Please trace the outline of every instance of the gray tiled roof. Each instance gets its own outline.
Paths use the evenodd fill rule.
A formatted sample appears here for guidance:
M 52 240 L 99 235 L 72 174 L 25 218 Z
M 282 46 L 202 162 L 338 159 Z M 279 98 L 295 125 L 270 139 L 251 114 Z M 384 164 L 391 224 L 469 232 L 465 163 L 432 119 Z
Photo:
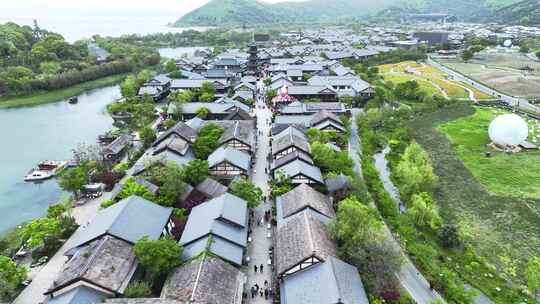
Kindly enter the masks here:
M 294 85 L 296 86 L 292 86 L 288 87 L 288 91 L 289 95 L 314 95 L 325 94 L 334 95 L 338 93 L 332 88 L 328 86 L 310 85 L 298 86 Z
M 318 167 L 308 164 L 303 161 L 297 159 L 281 167 L 277 171 L 283 172 L 287 176 L 293 177 L 300 174 L 305 176 L 315 181 L 320 183 L 324 183 L 324 181 L 320 170 Z
M 169 137 L 164 139 L 152 148 L 152 154 L 155 155 L 160 153 L 165 150 L 169 150 L 179 155 L 184 156 L 190 148 L 189 142 L 185 140 L 179 136 L 175 134 L 171 134 Z
M 84 228 L 77 231 L 73 237 L 72 248 L 80 246 L 101 236 L 107 234 L 114 236 L 129 242 L 134 243 L 145 235 L 152 239 L 158 239 L 167 223 L 172 212 L 172 208 L 166 208 L 147 200 L 137 196 L 130 196 L 109 207 L 99 211 L 92 221 Z
M 355 304 L 369 304 L 369 302 L 357 269 L 353 266 L 342 261 L 330 255 L 325 262 L 286 277 L 280 289 L 281 304 L 327 304 L 332 303 Z
M 133 249 L 133 245 L 125 241 L 115 237 L 107 235 L 93 241 L 79 248 L 73 256 L 63 267 L 61 272 L 48 292 L 52 292 L 74 283 L 78 280 L 83 280 L 117 293 L 122 293 L 127 286 L 138 264 Z
M 309 164 L 313 165 L 313 161 L 311 157 L 308 154 L 297 151 L 290 153 L 289 154 L 278 159 L 273 161 L 272 166 L 272 170 L 278 169 L 283 166 L 297 159 L 305 162 Z
M 217 181 L 207 177 L 205 180 L 196 186 L 196 190 L 204 194 L 208 197 L 213 198 L 217 197 L 227 192 L 228 188 Z
M 158 137 L 158 138 L 153 144 L 153 146 L 156 146 L 171 135 L 176 135 L 180 137 L 189 142 L 194 142 L 195 138 L 196 140 L 197 133 L 196 131 L 183 122 L 178 122 L 164 133 Z
M 336 217 L 330 200 L 327 196 L 317 191 L 311 187 L 303 183 L 280 197 L 284 218 L 291 216 L 307 208 L 310 208 L 330 218 Z
M 244 274 L 239 270 L 233 266 L 215 257 L 204 255 L 185 264 L 179 267 L 170 275 L 165 284 L 161 294 L 161 298 L 170 300 L 185 301 L 186 303 L 225 304 L 242 304 L 243 285 L 246 279 Z
M 310 148 L 308 140 L 303 132 L 294 127 L 289 127 L 284 131 L 272 137 L 272 154 L 275 155 L 284 150 L 290 147 L 294 147 L 309 154 L 310 152 Z
M 346 130 L 342 125 L 331 120 L 326 120 L 319 123 L 313 125 L 312 127 L 316 128 L 320 130 L 324 130 L 328 128 L 337 130 L 338 131 L 344 133 Z
M 118 154 L 119 153 L 129 144 L 131 139 L 130 135 L 126 134 L 123 134 L 117 138 L 103 149 L 104 153 Z
M 352 187 L 351 178 L 345 175 L 341 174 L 334 177 L 328 178 L 327 178 L 325 183 L 329 192 L 337 191 L 343 189 Z
M 357 92 L 361 92 L 367 89 L 373 87 L 369 83 L 363 80 L 357 76 L 314 76 L 308 80 L 309 85 L 328 86 L 333 86 L 331 87 L 340 86 L 350 86 L 353 90 Z
M 296 114 L 307 115 L 315 113 L 321 110 L 326 110 L 333 113 L 341 113 L 346 112 L 345 104 L 338 102 L 325 102 L 305 103 L 297 101 L 283 107 L 278 111 L 282 114 L 287 115 Z
M 247 144 L 251 149 L 255 149 L 255 122 L 250 120 L 246 120 L 242 121 L 238 120 L 239 121 L 231 121 L 234 122 L 226 127 L 224 125 L 224 131 L 222 135 L 219 140 L 220 144 L 227 142 L 232 139 L 236 139 L 243 143 Z
M 50 304 L 92 304 L 101 303 L 108 295 L 95 289 L 83 285 L 78 287 L 74 288 L 67 292 L 57 296 L 51 299 L 46 303 Z
M 250 167 L 251 158 L 249 154 L 230 147 L 224 147 L 220 147 L 209 156 L 208 159 L 209 166 L 210 168 L 223 162 L 226 161 L 233 165 L 246 171 L 248 171 Z
M 342 126 L 343 126 L 343 124 L 341 120 L 338 116 L 333 113 L 326 110 L 322 110 L 314 114 L 311 118 L 311 125 L 316 125 L 326 120 L 331 120 L 336 123 Z
M 278 228 L 276 244 L 276 264 L 278 276 L 283 274 L 283 273 L 307 259 L 314 256 L 321 260 L 325 260 L 330 256 L 336 256 L 336 248 L 329 234 L 328 229 L 325 224 L 311 215 L 310 213 L 304 211 L 295 215 L 285 224 Z
M 221 238 L 227 242 L 224 244 L 245 248 L 247 244 L 247 202 L 240 198 L 228 193 L 225 193 L 213 199 L 197 206 L 192 209 L 179 243 L 185 247 L 211 235 L 215 238 Z M 196 245 L 197 249 L 188 249 L 190 256 L 196 255 L 204 250 L 206 243 Z M 215 253 L 223 251 L 230 252 L 227 248 L 219 248 L 222 243 L 214 243 L 215 247 L 210 249 Z

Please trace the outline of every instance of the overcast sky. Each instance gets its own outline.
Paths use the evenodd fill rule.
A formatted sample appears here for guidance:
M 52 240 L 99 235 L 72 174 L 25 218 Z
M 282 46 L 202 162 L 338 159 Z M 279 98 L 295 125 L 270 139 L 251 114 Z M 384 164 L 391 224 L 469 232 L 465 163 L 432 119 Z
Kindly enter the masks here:
M 142 9 L 163 10 L 164 15 L 181 13 L 182 14 L 186 13 L 210 1 L 208 0 L 154 0 L 150 1 L 142 0 L 0 0 L 0 17 L 18 17 L 38 14 L 40 15 L 45 14 L 49 15 L 54 14 L 64 14 L 68 11 L 73 11 L 90 10 L 93 12 L 103 9 L 112 9 L 116 10 L 125 9 L 127 12 Z M 285 1 L 283 0 L 263 0 L 272 3 Z

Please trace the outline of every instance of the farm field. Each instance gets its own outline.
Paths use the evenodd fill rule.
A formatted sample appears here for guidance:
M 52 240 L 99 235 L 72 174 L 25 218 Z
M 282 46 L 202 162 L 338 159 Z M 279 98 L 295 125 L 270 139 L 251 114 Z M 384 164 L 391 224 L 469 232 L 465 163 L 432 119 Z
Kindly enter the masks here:
M 443 72 L 427 64 L 410 61 L 407 61 L 395 64 L 388 64 L 379 66 L 379 70 L 385 80 L 396 83 L 400 83 L 408 81 L 415 80 L 419 83 L 421 89 L 429 95 L 436 95 L 440 97 L 444 97 L 462 99 L 469 99 L 469 89 L 474 95 L 475 99 L 480 100 L 491 99 L 492 97 L 470 86 L 460 82 L 447 79 L 447 75 Z
M 540 62 L 531 59 L 525 55 L 517 53 L 489 52 L 481 52 L 473 59 L 466 63 L 459 59 L 441 59 L 440 62 L 448 67 L 504 93 L 514 96 L 528 98 L 533 98 L 540 97 Z M 524 67 L 532 69 L 531 71 L 523 71 Z
M 484 144 L 489 143 L 487 127 L 492 118 L 499 114 L 490 109 L 476 108 L 464 104 L 450 109 L 444 109 L 411 122 L 409 126 L 413 131 L 413 137 L 428 153 L 434 167 L 434 172 L 439 178 L 434 196 L 440 208 L 441 216 L 461 227 L 464 236 L 477 254 L 493 267 L 491 271 L 498 273 L 514 284 L 523 286 L 526 282 L 516 273 L 523 273 L 524 267 L 530 258 L 537 255 L 540 250 L 540 183 L 538 174 L 540 155 L 540 151 L 515 155 L 498 154 L 489 159 L 484 156 Z M 476 273 L 463 269 L 463 273 L 470 277 L 470 282 L 481 281 L 489 285 L 490 279 L 488 273 Z

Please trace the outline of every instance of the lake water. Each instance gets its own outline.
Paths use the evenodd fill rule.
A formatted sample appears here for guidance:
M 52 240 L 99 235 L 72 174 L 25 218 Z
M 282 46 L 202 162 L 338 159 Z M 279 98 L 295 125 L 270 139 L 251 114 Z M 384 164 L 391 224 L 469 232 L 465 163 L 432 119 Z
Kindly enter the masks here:
M 170 58 L 173 59 L 177 59 L 182 57 L 186 55 L 189 56 L 193 56 L 195 52 L 199 50 L 212 49 L 214 49 L 210 47 L 179 47 L 175 48 L 162 48 L 158 49 L 159 52 L 162 57 Z
M 175 20 L 173 16 L 147 15 L 148 16 L 127 15 L 108 15 L 104 16 L 86 15 L 65 15 L 52 17 L 48 16 L 38 17 L 8 17 L 2 16 L 0 11 L 0 24 L 7 22 L 14 22 L 20 25 L 28 25 L 32 26 L 34 19 L 37 19 L 41 28 L 62 34 L 70 42 L 85 38 L 90 38 L 94 35 L 117 37 L 122 35 L 129 34 L 174 33 L 192 29 L 201 31 L 208 28 L 202 27 L 178 28 L 171 27 L 166 24 Z
M 40 161 L 49 159 L 56 160 L 66 160 L 72 158 L 72 151 L 79 143 L 95 144 L 98 135 L 112 128 L 112 120 L 106 111 L 106 105 L 120 96 L 119 86 L 111 86 L 87 92 L 79 96 L 79 104 L 72 105 L 64 101 L 38 106 L 14 109 L 0 109 L 0 138 L 2 142 L 0 154 L 0 234 L 20 223 L 43 215 L 49 205 L 58 201 L 62 193 L 54 179 L 38 184 L 27 183 L 23 181 L 24 175 Z

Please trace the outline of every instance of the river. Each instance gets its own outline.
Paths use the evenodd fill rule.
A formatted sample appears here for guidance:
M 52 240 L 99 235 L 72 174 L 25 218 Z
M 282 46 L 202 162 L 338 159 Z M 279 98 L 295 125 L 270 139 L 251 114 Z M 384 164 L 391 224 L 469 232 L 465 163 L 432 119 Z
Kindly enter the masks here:
M 64 101 L 30 107 L 0 110 L 0 137 L 3 143 L 0 151 L 0 234 L 20 223 L 44 215 L 49 204 L 56 203 L 63 194 L 54 179 L 40 184 L 27 183 L 23 181 L 24 175 L 41 160 L 51 159 L 58 160 L 66 160 L 72 158 L 72 150 L 80 143 L 94 144 L 98 135 L 112 128 L 112 120 L 106 111 L 106 105 L 120 96 L 119 86 L 111 86 L 90 91 L 79 95 L 79 104 L 72 105 Z

